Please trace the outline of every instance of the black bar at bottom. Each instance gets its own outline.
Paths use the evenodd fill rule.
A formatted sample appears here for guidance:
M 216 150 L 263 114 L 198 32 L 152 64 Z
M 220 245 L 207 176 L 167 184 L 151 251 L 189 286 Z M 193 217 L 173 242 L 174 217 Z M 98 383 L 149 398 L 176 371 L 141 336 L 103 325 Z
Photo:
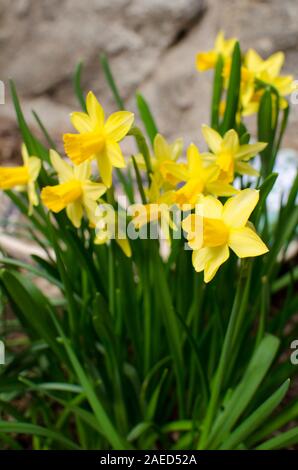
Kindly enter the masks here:
M 119 465 L 123 468 L 137 468 L 146 465 L 170 465 L 172 466 L 181 465 L 200 468 L 208 468 L 213 465 L 220 467 L 226 464 L 231 468 L 247 468 L 251 468 L 252 465 L 262 465 L 269 464 L 275 467 L 286 468 L 287 465 L 294 465 L 290 468 L 297 468 L 297 451 L 181 451 L 69 451 L 0 451 L 0 464 L 2 469 L 4 464 L 30 464 L 31 468 L 35 464 L 39 465 L 45 463 L 48 465 L 64 462 L 69 465 L 81 465 L 85 469 L 94 467 L 98 468 L 104 465 L 114 466 Z

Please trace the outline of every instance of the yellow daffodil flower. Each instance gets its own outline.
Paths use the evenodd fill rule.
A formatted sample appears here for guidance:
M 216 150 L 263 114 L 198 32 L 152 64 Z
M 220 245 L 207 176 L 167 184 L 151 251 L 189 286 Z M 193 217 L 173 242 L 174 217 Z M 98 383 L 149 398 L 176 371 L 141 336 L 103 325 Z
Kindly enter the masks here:
M 32 214 L 33 207 L 38 205 L 38 197 L 35 188 L 35 183 L 38 177 L 41 167 L 41 162 L 39 158 L 34 156 L 29 156 L 26 146 L 23 143 L 21 150 L 24 166 L 12 167 L 0 167 L 0 189 L 6 190 L 9 189 L 15 189 L 19 191 L 27 191 L 29 204 L 29 215 Z
M 246 162 L 263 150 L 267 144 L 262 142 L 258 142 L 254 144 L 248 144 L 240 145 L 238 135 L 235 130 L 231 129 L 223 137 L 215 130 L 203 124 L 202 129 L 202 133 L 207 144 L 212 153 L 208 153 L 204 154 L 205 160 L 217 164 L 221 171 L 219 178 L 219 180 L 229 183 L 233 181 L 235 173 L 258 176 L 258 172 Z
M 175 196 L 174 191 L 170 190 L 163 193 L 160 192 L 160 186 L 157 179 L 153 175 L 151 184 L 148 193 L 148 204 L 134 204 L 134 212 L 138 214 L 134 216 L 132 221 L 137 229 L 139 229 L 144 225 L 150 222 L 159 221 L 163 232 L 167 239 L 169 239 L 169 227 L 175 230 L 177 227 L 173 222 L 171 216 L 171 209 L 175 202 Z
M 96 159 L 101 177 L 105 186 L 110 187 L 112 183 L 112 167 L 122 168 L 126 166 L 124 158 L 118 142 L 122 140 L 127 134 L 133 123 L 134 117 L 133 113 L 126 111 L 120 111 L 113 113 L 105 122 L 104 110 L 92 92 L 89 92 L 86 99 L 86 103 L 87 113 L 79 112 L 75 112 L 71 114 L 71 122 L 79 134 L 64 134 L 63 139 L 66 153 L 73 162 L 77 165 L 89 159 Z
M 195 144 L 192 143 L 188 148 L 187 153 L 187 157 L 188 163 L 185 171 L 181 178 L 181 179 L 187 182 L 175 192 L 175 202 L 180 206 L 186 204 L 195 205 L 200 194 L 212 194 L 220 196 L 229 196 L 237 193 L 237 190 L 230 185 L 222 181 L 217 181 L 220 173 L 220 167 L 215 164 L 204 165 L 203 158 Z
M 211 68 L 214 68 L 217 62 L 219 55 L 221 55 L 225 61 L 231 58 L 235 44 L 237 40 L 236 38 L 224 39 L 224 32 L 219 32 L 216 38 L 215 42 L 214 49 L 207 52 L 199 52 L 196 57 L 196 66 L 199 71 L 205 71 Z
M 170 145 L 161 134 L 157 134 L 154 139 L 153 146 L 154 153 L 151 156 L 151 164 L 154 177 L 158 182 L 161 185 L 166 189 L 176 186 L 180 179 L 180 167 L 184 164 L 178 164 L 177 161 L 182 153 L 183 145 L 183 140 L 180 138 L 177 139 Z M 139 154 L 136 158 L 139 168 L 146 171 L 146 167 L 143 155 Z
M 56 151 L 50 149 L 50 156 L 51 162 L 58 175 L 59 184 L 54 186 L 48 186 L 44 188 L 41 193 L 41 198 L 45 206 L 52 211 L 57 213 L 66 208 L 67 216 L 75 227 L 80 227 L 84 211 L 85 211 L 91 225 L 95 226 L 96 222 L 95 214 L 97 205 L 96 201 L 103 195 L 106 190 L 106 186 L 101 183 L 97 183 L 90 180 L 91 172 L 91 167 L 90 162 L 84 162 L 77 166 L 73 167 L 63 160 Z
M 239 258 L 253 257 L 261 255 L 269 251 L 266 246 L 248 222 L 249 216 L 257 205 L 259 198 L 259 191 L 251 189 L 245 189 L 238 193 L 235 197 L 229 198 L 224 205 L 218 200 L 211 196 L 202 197 L 199 202 L 198 211 L 194 214 L 189 215 L 182 223 L 183 230 L 187 231 L 187 238 L 189 246 L 193 250 L 192 257 L 192 262 L 195 269 L 198 272 L 204 271 L 204 280 L 206 283 L 212 280 L 220 266 L 229 258 L 229 249 L 231 248 Z M 200 227 L 199 233 L 196 232 L 196 227 Z
M 261 83 L 270 85 L 276 89 L 280 96 L 280 107 L 284 108 L 288 106 L 287 100 L 284 98 L 296 89 L 293 76 L 291 75 L 282 76 L 280 73 L 285 58 L 282 52 L 275 53 L 265 60 L 255 51 L 253 49 L 249 49 L 246 54 L 244 60 L 244 64 L 242 68 L 242 73 L 243 89 L 241 94 L 242 114 L 245 115 L 249 115 L 257 112 L 260 100 L 265 89 L 256 89 L 257 81 L 258 79 Z

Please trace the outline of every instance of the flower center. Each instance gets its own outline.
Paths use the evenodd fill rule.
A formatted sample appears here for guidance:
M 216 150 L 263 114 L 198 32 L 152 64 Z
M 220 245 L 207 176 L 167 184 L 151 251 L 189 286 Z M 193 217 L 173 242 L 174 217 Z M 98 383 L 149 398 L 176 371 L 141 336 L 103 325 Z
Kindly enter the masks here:
M 228 241 L 229 231 L 227 227 L 222 220 L 218 219 L 207 218 L 203 217 L 203 246 L 208 247 L 214 247 L 224 245 Z
M 204 184 L 203 180 L 198 178 L 194 178 L 189 181 L 181 188 L 176 192 L 176 203 L 181 205 L 184 204 L 195 204 L 197 201 L 198 195 L 202 193 L 204 188 Z
M 54 212 L 59 212 L 70 204 L 78 200 L 82 195 L 82 188 L 80 182 L 75 180 L 74 180 L 54 186 L 49 186 L 45 188 L 42 192 L 42 199 L 44 203 L 48 208 Z
M 86 132 L 88 133 L 76 134 L 66 134 L 63 136 L 64 140 L 65 150 L 67 154 L 70 158 L 75 164 L 79 164 L 85 161 L 95 154 L 102 151 L 104 147 L 105 143 L 104 137 L 95 132 Z
M 228 150 L 223 150 L 218 154 L 217 158 L 217 162 L 218 166 L 224 171 L 227 172 L 229 172 L 233 166 L 234 161 L 232 152 Z
M 27 166 L 22 166 L 18 167 L 4 167 L 0 168 L 0 189 L 8 189 L 12 188 L 16 186 L 22 186 L 27 184 L 29 180 L 29 174 Z

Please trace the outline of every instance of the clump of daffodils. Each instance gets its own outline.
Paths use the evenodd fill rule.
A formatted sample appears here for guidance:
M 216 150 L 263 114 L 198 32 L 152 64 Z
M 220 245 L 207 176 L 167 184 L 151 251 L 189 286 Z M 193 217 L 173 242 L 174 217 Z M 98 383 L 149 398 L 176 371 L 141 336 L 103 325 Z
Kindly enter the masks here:
M 230 107 L 235 106 L 230 81 L 235 77 L 237 39 L 225 39 L 221 32 L 217 37 L 213 51 L 198 53 L 196 63 L 199 72 L 214 68 L 219 72 L 219 82 L 222 88 L 214 108 L 216 118 L 211 126 L 203 125 L 201 129 L 206 147 L 199 149 L 196 143 L 190 143 L 184 155 L 182 137 L 171 143 L 159 133 L 155 133 L 150 150 L 141 145 L 133 158 L 137 182 L 133 186 L 133 193 L 138 187 L 142 201 L 136 204 L 137 209 L 125 223 L 124 231 L 114 238 L 127 256 L 132 256 L 134 252 L 133 245 L 125 228 L 130 222 L 137 231 L 152 221 L 167 229 L 167 239 L 170 244 L 174 232 L 180 227 L 172 218 L 173 207 L 180 210 L 182 215 L 180 224 L 192 253 L 192 261 L 195 271 L 204 271 L 204 282 L 210 282 L 219 268 L 230 257 L 230 248 L 239 258 L 254 257 L 266 253 L 268 249 L 256 232 L 249 219 L 259 200 L 257 182 L 260 175 L 254 164 L 254 157 L 266 151 L 267 141 L 252 142 L 243 121 L 244 116 L 258 112 L 267 89 L 272 90 L 281 110 L 287 106 L 286 96 L 293 90 L 293 77 L 279 74 L 284 61 L 283 53 L 278 53 L 264 60 L 255 51 L 250 50 L 240 58 L 238 91 L 239 97 L 232 122 Z M 54 215 L 64 210 L 73 227 L 79 229 L 85 221 L 93 232 L 94 240 L 96 244 L 109 243 L 111 236 L 108 231 L 102 230 L 105 225 L 102 214 L 98 209 L 101 204 L 113 201 L 116 213 L 119 208 L 115 198 L 114 167 L 124 174 L 127 166 L 130 172 L 133 167 L 123 154 L 119 143 L 129 134 L 133 135 L 140 131 L 133 126 L 134 114 L 123 110 L 113 113 L 106 120 L 104 109 L 91 91 L 87 94 L 85 106 L 86 112 L 75 112 L 71 114 L 71 122 L 76 132 L 63 135 L 65 156 L 61 156 L 53 149 L 49 149 L 49 160 L 55 175 L 49 184 L 43 184 L 43 179 L 38 177 L 43 164 L 39 157 L 30 156 L 24 143 L 22 149 L 23 165 L 18 167 L 0 167 L 0 188 L 27 192 L 29 215 L 41 203 Z M 248 189 L 238 184 L 244 176 L 250 178 Z M 114 220 L 114 226 L 120 223 Z

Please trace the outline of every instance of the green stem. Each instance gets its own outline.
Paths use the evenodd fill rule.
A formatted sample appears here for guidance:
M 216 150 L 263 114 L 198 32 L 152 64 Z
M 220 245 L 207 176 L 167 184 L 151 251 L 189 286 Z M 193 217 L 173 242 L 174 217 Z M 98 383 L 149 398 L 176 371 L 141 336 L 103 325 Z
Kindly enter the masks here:
M 221 390 L 233 342 L 234 335 L 240 313 L 241 300 L 243 295 L 243 281 L 245 280 L 243 274 L 244 265 L 242 262 L 239 280 L 233 306 L 226 333 L 218 367 L 213 381 L 210 400 L 202 427 L 202 432 L 199 443 L 198 449 L 205 449 L 206 444 L 209 436 L 213 421 L 217 412 Z

